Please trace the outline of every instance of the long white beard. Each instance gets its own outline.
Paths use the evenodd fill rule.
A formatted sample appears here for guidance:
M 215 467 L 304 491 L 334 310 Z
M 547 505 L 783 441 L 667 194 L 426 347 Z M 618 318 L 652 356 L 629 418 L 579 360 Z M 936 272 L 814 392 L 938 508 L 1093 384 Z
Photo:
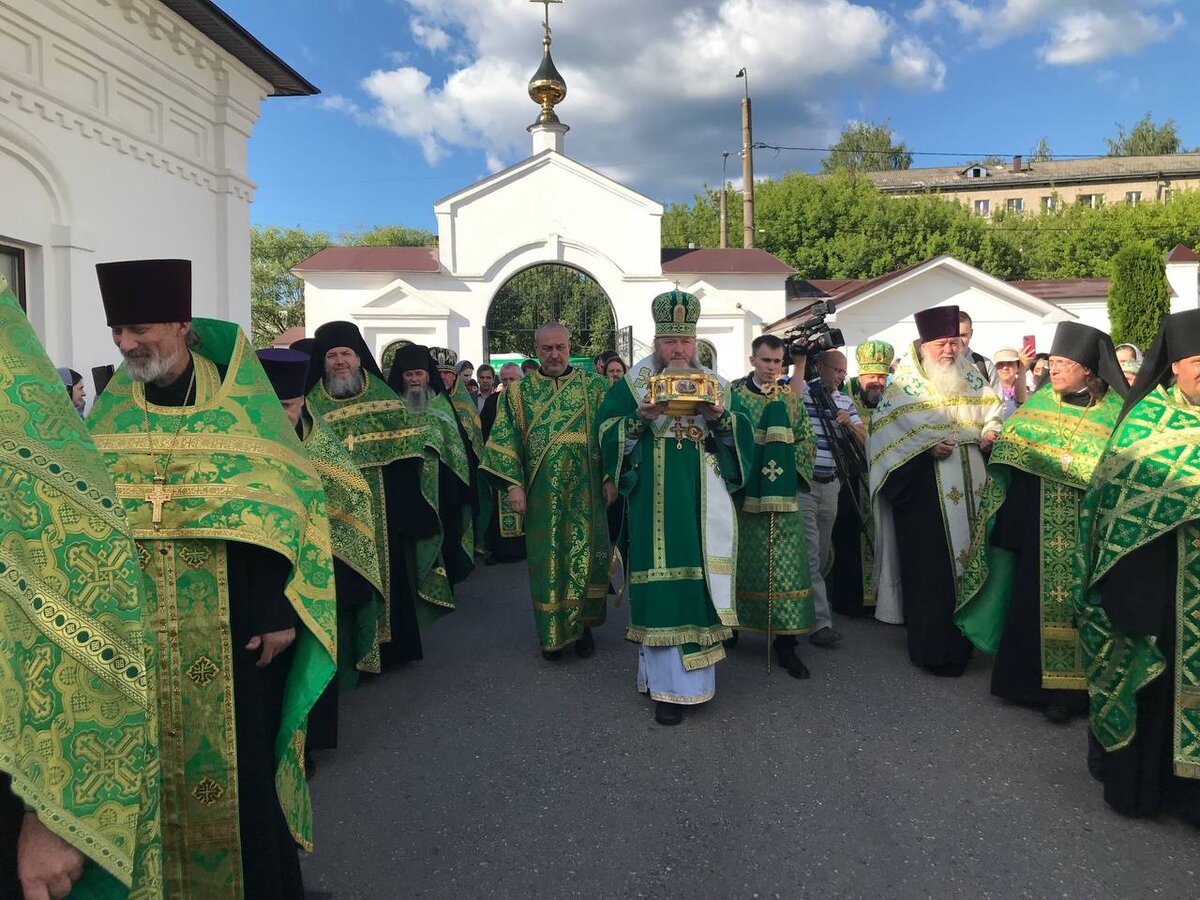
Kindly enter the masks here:
M 966 376 L 967 368 L 973 364 L 958 357 L 950 365 L 943 366 L 937 359 L 929 359 L 922 355 L 922 361 L 927 380 L 941 396 L 950 396 L 962 394 L 968 391 Z
M 676 364 L 669 364 L 659 350 L 655 350 L 653 354 L 653 364 L 656 374 L 660 373 L 671 365 L 678 367 L 683 367 Z M 702 368 L 698 355 L 698 353 L 694 353 L 686 365 L 691 368 L 698 369 Z
M 331 396 L 338 399 L 343 399 L 355 396 L 363 390 L 363 378 L 361 372 L 353 372 L 346 375 L 337 375 L 325 374 L 324 379 L 326 389 Z
M 430 393 L 428 389 L 420 387 L 412 387 L 407 390 L 404 398 L 407 409 L 412 412 L 420 412 L 425 410 L 428 406 Z
M 125 356 L 125 364 L 132 380 L 142 383 L 148 383 L 158 380 L 170 372 L 172 367 L 176 361 L 176 357 L 164 358 L 155 351 L 151 351 L 151 356 L 142 359 Z

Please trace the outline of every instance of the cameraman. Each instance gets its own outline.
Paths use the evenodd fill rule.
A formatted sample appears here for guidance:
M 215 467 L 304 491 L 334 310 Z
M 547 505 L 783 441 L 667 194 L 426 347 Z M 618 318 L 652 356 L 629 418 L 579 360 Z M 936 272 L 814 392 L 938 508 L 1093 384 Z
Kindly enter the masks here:
M 793 371 L 790 385 L 793 392 L 801 395 L 817 436 L 817 451 L 811 490 L 800 495 L 805 524 L 807 548 L 814 606 L 814 620 L 810 643 L 820 647 L 830 647 L 842 640 L 842 634 L 833 627 L 831 609 L 822 569 L 830 555 L 833 527 L 837 516 L 839 495 L 842 487 L 831 448 L 832 441 L 843 438 L 832 431 L 814 402 L 806 379 L 807 348 L 798 341 L 792 344 Z M 846 378 L 847 365 L 845 355 L 837 350 L 827 350 L 813 357 L 813 368 L 837 410 L 835 432 L 844 428 L 861 447 L 865 445 L 866 429 L 851 398 L 839 389 Z

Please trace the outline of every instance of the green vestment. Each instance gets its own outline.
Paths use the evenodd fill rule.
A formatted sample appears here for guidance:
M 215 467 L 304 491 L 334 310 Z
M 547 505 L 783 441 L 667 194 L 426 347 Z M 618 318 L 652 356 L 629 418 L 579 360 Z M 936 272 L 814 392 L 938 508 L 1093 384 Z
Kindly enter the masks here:
M 1080 638 L 1089 686 L 1091 730 L 1107 750 L 1117 750 L 1134 739 L 1137 716 L 1137 692 L 1168 670 L 1155 636 L 1126 634 L 1115 629 L 1104 611 L 1096 585 L 1121 559 L 1174 532 L 1177 558 L 1173 762 L 1176 776 L 1200 779 L 1200 408 L 1189 406 L 1176 387 L 1159 388 L 1137 403 L 1116 428 L 1091 481 L 1084 503 L 1083 537 L 1091 553 L 1090 591 L 1080 613 Z
M 373 498 L 375 543 L 378 554 L 384 607 L 379 620 L 379 640 L 384 643 L 392 639 L 390 610 L 393 591 L 388 541 L 393 539 L 388 524 L 383 469 L 397 460 L 424 458 L 423 426 L 412 422 L 402 402 L 385 382 L 364 370 L 361 374 L 364 382 L 362 392 L 351 398 L 334 398 L 328 393 L 323 380 L 318 380 L 306 398 L 306 406 L 315 418 L 319 417 L 327 424 L 347 451 L 370 487 Z
M 335 673 L 336 612 L 329 528 L 322 485 L 242 332 L 232 323 L 193 319 L 196 405 L 163 408 L 146 402 L 144 389 L 121 367 L 98 400 L 88 420 L 130 522 L 146 584 L 145 620 L 156 639 L 159 664 L 159 732 L 164 784 L 162 798 L 164 876 L 168 897 L 242 897 L 242 844 L 253 847 L 253 836 L 239 836 L 237 777 L 226 545 L 233 540 L 276 552 L 291 565 L 284 593 L 300 619 L 275 748 L 275 788 L 289 829 L 298 844 L 311 849 L 311 807 L 304 769 L 304 739 L 309 711 Z M 222 380 L 216 363 L 228 365 Z
M 1085 590 L 1087 559 L 1080 541 L 1080 510 L 1084 492 L 1112 432 L 1124 400 L 1111 388 L 1097 404 L 1087 407 L 1063 404 L 1057 394 L 1049 388 L 1033 393 L 1019 410 L 1007 419 L 988 460 L 988 474 L 973 531 L 971 554 L 963 573 L 955 616 L 956 624 L 975 645 L 995 656 L 1011 603 L 1018 553 L 991 544 L 992 532 L 1015 469 L 1036 477 L 1040 485 L 1040 522 L 1028 526 L 1040 528 L 1040 609 L 1042 688 L 1062 690 L 1084 690 L 1086 686 L 1075 621 Z
M 380 670 L 379 620 L 383 609 L 382 596 L 383 588 L 375 526 L 380 517 L 369 485 L 349 454 L 323 419 L 305 414 L 302 420 L 304 432 L 302 443 L 325 489 L 334 557 L 356 572 L 374 589 L 375 594 L 365 602 L 354 604 L 338 603 L 338 659 L 339 683 L 343 691 L 352 688 L 357 681 L 357 671 L 379 674 Z
M 806 533 L 797 495 L 808 490 L 815 462 L 816 436 L 802 399 L 784 387 L 769 386 L 770 395 L 751 389 L 742 379 L 732 390 L 731 411 L 744 414 L 754 429 L 754 445 L 743 490 L 736 496 L 738 531 L 736 606 L 738 626 L 741 630 L 771 634 L 804 634 L 812 630 L 813 604 L 805 543 Z
M 649 646 L 680 646 L 685 671 L 702 668 L 725 658 L 722 640 L 731 636 L 731 626 L 738 625 L 732 590 L 738 544 L 736 516 L 729 493 L 743 487 L 754 445 L 753 428 L 743 413 L 731 411 L 728 385 L 723 386 L 724 416 L 712 424 L 700 416 L 662 416 L 650 423 L 637 416 L 639 398 L 644 397 L 655 368 L 650 358 L 635 366 L 609 390 L 599 415 L 599 433 L 605 476 L 617 484 L 628 503 L 630 621 L 626 639 Z
M 576 369 L 560 377 L 544 376 L 539 370 L 507 386 L 498 397 L 497 414 L 480 467 L 505 499 L 508 485 L 522 486 L 528 503 L 524 520 L 531 594 L 538 637 L 543 650 L 556 650 L 580 638 L 584 627 L 605 622 L 610 553 L 606 513 L 602 492 L 602 466 L 595 435 L 598 414 L 609 384 L 602 377 Z M 502 505 L 501 534 L 511 536 L 515 522 L 506 518 Z
M 468 447 L 477 463 L 483 459 L 484 444 L 479 413 L 475 403 L 462 379 L 456 378 L 453 389 L 447 395 L 466 438 Z M 474 551 L 480 555 L 486 552 L 485 539 L 488 523 L 493 510 L 494 493 L 487 484 L 485 479 L 480 478 L 476 486 L 478 512 L 474 520 Z
M 12 787 L 44 825 L 91 861 L 70 896 L 86 898 L 162 898 L 161 849 L 158 832 L 159 764 L 157 752 L 154 645 L 145 639 L 137 554 L 126 517 L 101 458 L 22 311 L 0 277 L 0 329 L 4 350 L 0 366 L 0 480 L 5 494 L 0 506 L 0 769 L 11 776 Z
M 408 551 L 410 578 L 414 595 L 421 600 L 416 609 L 418 622 L 424 626 L 454 609 L 453 585 L 466 577 L 474 566 L 474 534 L 471 505 L 466 495 L 470 485 L 470 475 L 464 445 L 458 429 L 456 414 L 446 397 L 430 390 L 427 407 L 420 411 L 408 410 L 409 421 L 420 430 L 423 449 L 420 482 L 421 493 L 438 517 L 437 534 L 411 542 Z M 441 497 L 442 486 L 453 488 L 462 501 Z M 443 486 L 441 480 L 442 466 L 448 470 L 451 482 Z M 456 528 L 442 519 L 449 516 L 457 517 Z M 447 532 L 458 537 L 453 543 L 442 540 Z
M 875 540 L 875 520 L 871 510 L 865 485 L 861 479 L 858 484 L 865 488 L 860 491 L 858 485 L 853 487 L 857 494 L 860 508 L 863 512 L 863 528 L 859 542 L 862 602 L 863 609 L 872 609 L 876 607 L 875 562 L 874 546 Z M 850 379 L 848 392 L 865 427 L 869 432 L 875 408 L 868 406 L 865 401 L 859 381 L 857 376 Z

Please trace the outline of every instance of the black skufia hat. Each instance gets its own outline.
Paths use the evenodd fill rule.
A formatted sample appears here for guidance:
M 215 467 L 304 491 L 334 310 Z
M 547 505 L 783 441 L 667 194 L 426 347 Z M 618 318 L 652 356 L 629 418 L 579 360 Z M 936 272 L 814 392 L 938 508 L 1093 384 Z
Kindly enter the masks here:
M 192 284 L 191 261 L 183 259 L 145 259 L 97 264 L 96 269 L 102 299 L 109 327 L 172 322 L 190 322 L 192 318 Z
M 1172 364 L 1180 360 L 1200 355 L 1200 308 L 1163 316 L 1159 331 L 1150 347 L 1145 353 L 1142 365 L 1126 399 L 1120 418 L 1123 419 L 1134 406 L 1160 386 L 1167 386 L 1173 381 Z
M 437 367 L 427 346 L 416 344 L 405 344 L 396 351 L 389 374 L 388 383 L 399 395 L 405 391 L 403 376 L 406 371 L 423 370 L 429 374 L 429 389 L 436 393 L 444 393 L 444 387 Z
M 308 355 L 297 350 L 281 348 L 270 348 L 257 351 L 257 355 L 278 397 L 282 400 L 290 400 L 304 396 L 310 360 Z
M 1058 356 L 1072 360 L 1095 374 L 1123 397 L 1129 393 L 1129 386 L 1116 356 L 1112 339 L 1106 332 L 1078 322 L 1063 322 L 1058 325 L 1050 351 L 1050 356 Z
M 914 314 L 914 321 L 922 343 L 952 337 L 957 338 L 959 334 L 959 306 L 942 306 L 919 311 Z
M 310 365 L 307 382 L 307 390 L 311 390 L 323 377 L 325 372 L 325 356 L 331 350 L 338 347 L 349 347 L 360 357 L 362 369 L 381 381 L 386 381 L 358 326 L 353 323 L 345 321 L 333 321 L 320 326 L 314 333 Z

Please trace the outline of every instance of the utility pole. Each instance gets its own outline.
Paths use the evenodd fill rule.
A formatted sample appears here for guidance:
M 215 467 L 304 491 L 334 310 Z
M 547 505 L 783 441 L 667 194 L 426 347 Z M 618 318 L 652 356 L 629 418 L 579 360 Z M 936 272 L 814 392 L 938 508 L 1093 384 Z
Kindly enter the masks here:
M 749 92 L 747 71 L 744 67 L 739 70 L 736 77 L 745 79 L 745 93 L 742 103 L 742 126 L 743 146 L 742 150 L 743 166 L 743 206 L 744 210 L 743 247 L 748 248 L 755 248 L 754 199 L 751 106 Z
M 728 247 L 727 189 L 727 180 L 726 173 L 727 161 L 730 153 L 726 151 L 722 153 L 723 159 L 722 181 L 719 202 L 719 247 L 723 249 Z

